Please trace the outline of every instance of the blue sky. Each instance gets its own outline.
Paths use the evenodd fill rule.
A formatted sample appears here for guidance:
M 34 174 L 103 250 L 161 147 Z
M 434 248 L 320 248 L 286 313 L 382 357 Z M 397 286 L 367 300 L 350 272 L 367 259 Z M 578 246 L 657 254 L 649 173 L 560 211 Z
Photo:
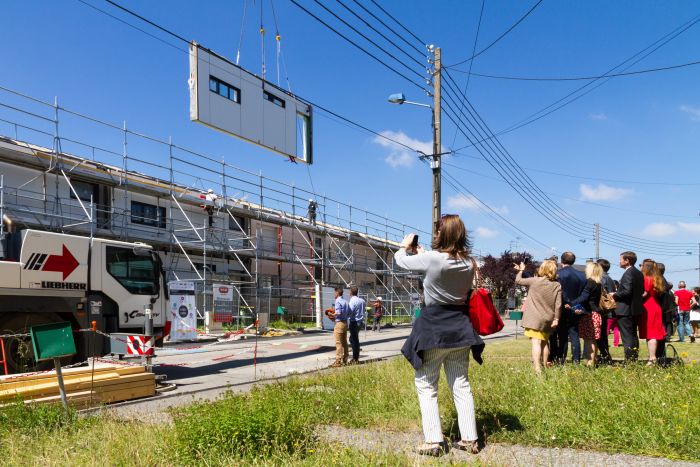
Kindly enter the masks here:
M 700 133 L 700 71 L 700 66 L 611 80 L 586 96 L 543 119 L 500 137 L 502 144 L 545 192 L 576 217 L 623 233 L 666 242 L 699 242 L 700 218 L 697 144 Z M 64 106 L 118 124 L 126 119 L 129 128 L 207 153 L 243 168 L 308 187 L 307 168 L 191 122 L 188 113 L 188 56 L 74 0 L 4 2 L 3 40 L 5 65 L 0 85 L 51 101 L 57 95 Z M 700 5 L 691 1 L 660 2 L 646 1 L 546 1 L 500 42 L 475 60 L 472 71 L 482 74 L 555 77 L 599 75 L 700 13 Z M 428 97 L 333 34 L 286 0 L 274 0 L 289 79 L 293 92 L 417 148 L 428 148 L 431 135 L 429 109 L 387 104 L 387 94 L 404 91 L 409 99 L 428 103 Z M 315 112 L 314 129 L 315 164 L 310 169 L 317 192 L 429 229 L 431 174 L 415 155 Z M 473 149 L 464 149 L 465 154 L 447 157 L 445 169 L 510 221 L 551 248 L 538 245 L 479 211 L 471 200 L 444 186 L 443 211 L 462 214 L 481 252 L 499 253 L 515 242 L 539 257 L 571 248 L 580 258 L 594 256 L 594 247 L 548 223 L 514 192 Z M 233 59 L 238 48 L 244 1 L 124 1 L 120 3 L 179 33 Z M 471 56 L 481 1 L 450 1 L 384 0 L 381 4 L 424 40 L 442 47 L 443 63 L 450 64 Z M 471 77 L 467 96 L 493 131 L 503 130 L 580 86 L 582 82 L 520 82 Z M 477 50 L 494 40 L 535 2 L 486 0 Z M 650 68 L 700 60 L 695 46 L 700 38 L 700 23 L 631 68 Z M 259 1 L 248 0 L 241 51 L 241 65 L 259 74 L 261 66 Z M 268 0 L 263 1 L 263 21 L 267 31 L 268 79 L 276 80 L 274 38 L 275 26 Z M 674 271 L 698 268 L 697 245 L 689 256 L 654 255 Z M 132 19 L 101 0 L 85 0 L 181 48 L 176 40 Z M 447 148 L 465 146 L 465 141 L 444 116 L 443 145 Z M 87 132 L 81 137 L 94 144 L 106 143 L 118 150 L 118 142 L 99 132 Z M 697 283 L 698 271 L 669 274 L 670 280 Z M 339 24 L 311 0 L 298 1 L 334 25 Z M 616 258 L 621 248 L 602 245 L 601 256 Z M 350 21 L 350 17 L 335 1 L 328 6 Z M 462 87 L 465 74 L 451 73 Z M 0 124 L 0 132 L 10 133 L 10 127 Z M 619 181 L 587 180 L 576 176 Z

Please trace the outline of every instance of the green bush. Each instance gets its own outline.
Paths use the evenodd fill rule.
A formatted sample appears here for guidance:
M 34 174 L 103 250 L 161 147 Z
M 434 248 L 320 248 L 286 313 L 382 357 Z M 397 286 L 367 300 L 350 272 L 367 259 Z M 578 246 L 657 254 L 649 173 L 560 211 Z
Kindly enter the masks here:
M 198 403 L 180 411 L 175 414 L 176 450 L 179 457 L 185 463 L 198 461 L 204 458 L 211 458 L 212 454 L 252 459 L 278 456 L 303 455 L 313 443 L 313 409 L 303 400 L 292 397 L 295 391 L 289 391 L 289 385 L 275 385 L 253 389 L 248 395 L 238 395 L 228 394 L 217 402 Z
M 26 405 L 20 400 L 0 408 L 0 433 L 17 432 L 28 434 L 44 431 L 52 431 L 72 427 L 77 422 L 77 413 L 73 410 L 66 411 L 60 404 L 44 404 Z

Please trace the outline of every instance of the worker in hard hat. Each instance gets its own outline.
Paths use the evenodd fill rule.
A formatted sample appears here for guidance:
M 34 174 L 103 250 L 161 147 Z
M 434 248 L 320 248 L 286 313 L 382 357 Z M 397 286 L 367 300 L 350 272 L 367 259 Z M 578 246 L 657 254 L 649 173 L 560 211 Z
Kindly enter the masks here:
M 377 297 L 373 305 L 374 307 L 373 320 L 372 331 L 380 332 L 380 326 L 381 328 L 380 322 L 382 317 L 384 313 L 384 308 L 382 302 L 382 297 Z
M 318 206 L 316 201 L 312 199 L 309 199 L 308 209 L 307 216 L 310 224 L 315 225 L 316 225 L 316 216 L 317 206 Z

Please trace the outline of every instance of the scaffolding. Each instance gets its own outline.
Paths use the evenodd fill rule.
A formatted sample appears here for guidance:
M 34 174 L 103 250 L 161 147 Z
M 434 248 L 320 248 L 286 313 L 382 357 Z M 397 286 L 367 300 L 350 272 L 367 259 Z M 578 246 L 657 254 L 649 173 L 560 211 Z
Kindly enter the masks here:
M 169 257 L 169 278 L 195 280 L 202 295 L 198 303 L 202 312 L 211 310 L 211 284 L 219 280 L 232 285 L 236 293 L 238 323 L 263 309 L 263 303 L 272 310 L 272 300 L 301 303 L 299 317 L 313 320 L 313 299 L 317 286 L 357 285 L 369 299 L 386 295 L 387 317 L 411 315 L 411 302 L 419 292 L 419 277 L 397 269 L 389 258 L 407 232 L 416 232 L 429 238 L 430 233 L 312 191 L 231 165 L 226 161 L 175 144 L 172 139 L 155 138 L 130 129 L 125 121 L 117 125 L 62 107 L 56 98 L 53 104 L 0 86 L 0 136 L 0 175 L 0 216 L 10 215 L 16 225 L 149 243 Z M 317 201 L 318 222 L 312 223 L 304 216 L 309 198 Z M 134 203 L 149 204 L 155 201 L 155 211 L 146 213 L 134 209 Z M 84 183 L 88 181 L 109 189 L 86 193 Z M 84 134 L 94 135 L 99 144 L 83 142 Z M 215 270 L 217 265 L 225 265 L 225 273 Z M 276 281 L 270 268 L 277 265 Z

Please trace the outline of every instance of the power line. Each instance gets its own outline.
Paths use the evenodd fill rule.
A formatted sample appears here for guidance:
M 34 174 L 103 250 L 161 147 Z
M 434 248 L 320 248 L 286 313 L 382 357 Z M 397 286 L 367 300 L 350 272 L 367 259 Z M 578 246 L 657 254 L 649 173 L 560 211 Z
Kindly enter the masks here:
M 634 61 L 622 70 L 627 70 L 695 25 L 700 19 L 700 15 L 698 15 L 681 25 L 610 69 L 602 75 L 604 78 L 592 80 L 545 107 L 496 134 L 498 136 L 509 133 L 525 126 L 531 124 L 572 103 L 596 89 L 608 81 L 607 75 L 622 67 L 629 62 Z M 595 83 L 599 83 L 593 87 L 580 94 L 577 94 Z M 456 149 L 455 152 L 472 146 L 471 144 Z M 567 101 L 571 96 L 575 97 Z
M 694 61 L 685 63 L 661 67 L 651 68 L 627 72 L 593 76 L 561 77 L 536 77 L 510 76 L 483 74 L 456 69 L 450 69 L 453 71 L 483 78 L 502 80 L 531 81 L 537 82 L 540 81 L 557 82 L 562 81 L 571 81 L 596 80 L 604 78 L 611 78 L 638 75 L 678 69 L 698 65 L 700 65 L 700 61 Z
M 646 215 L 684 219 L 695 219 L 695 217 L 670 214 L 666 213 L 645 211 L 615 206 L 569 197 L 561 196 L 561 195 L 545 191 L 548 195 L 558 196 L 562 199 L 572 201 L 579 203 L 592 205 L 609 209 Z M 452 167 L 459 170 L 502 183 L 506 183 L 501 178 L 482 173 L 471 169 L 468 169 L 459 165 L 443 161 L 443 165 L 446 166 Z
M 427 42 L 423 41 L 415 34 L 400 22 L 397 18 L 392 15 L 379 4 L 375 0 L 371 0 L 371 2 L 403 29 L 407 32 L 420 43 L 427 46 Z
M 513 30 L 533 12 L 544 0 L 538 0 L 531 8 L 512 25 L 488 45 L 475 54 L 468 58 L 458 62 L 451 65 L 446 65 L 445 68 L 451 68 L 473 60 L 477 57 L 482 54 L 488 50 L 502 39 Z
M 155 35 L 116 16 L 96 6 L 91 4 L 84 0 L 76 0 L 84 5 L 105 15 L 142 33 L 168 46 L 177 50 L 181 51 L 184 50 L 171 43 Z
M 185 42 L 189 42 L 188 40 L 166 28 L 161 26 L 154 22 L 122 6 L 111 0 L 105 0 L 106 2 L 123 11 L 131 15 L 136 17 L 141 20 L 162 31 L 176 38 Z
M 613 179 L 570 174 L 568 173 L 551 171 L 522 166 L 529 172 L 534 172 L 576 179 L 601 182 L 656 186 L 664 186 L 668 187 L 673 186 L 700 186 L 700 182 L 688 183 L 684 182 L 656 181 L 648 181 L 621 179 Z M 475 155 L 459 151 L 449 153 L 458 156 L 466 156 L 474 159 L 481 160 L 481 158 Z
M 452 187 L 457 193 L 463 195 L 466 193 L 472 197 L 470 199 L 477 201 L 477 208 L 480 205 L 486 208 L 487 213 L 498 222 L 506 225 L 540 245 L 547 249 L 551 247 L 519 228 L 507 219 L 469 190 L 456 178 L 452 176 L 447 172 L 443 172 L 446 183 Z
M 312 0 L 327 12 L 352 30 L 385 54 L 403 66 L 409 71 L 417 75 L 420 79 L 424 79 L 423 75 L 417 72 L 412 68 L 397 58 L 391 53 L 378 44 L 373 40 L 346 21 L 326 6 L 319 0 Z M 412 58 L 419 66 L 423 67 L 422 63 Z M 297 1 L 291 0 L 295 3 Z
M 466 105 L 465 109 L 473 121 L 473 127 L 477 130 L 478 136 L 469 130 L 473 137 L 477 139 L 482 139 L 488 146 L 478 142 L 482 148 L 490 147 L 500 162 L 499 165 L 504 171 L 509 172 L 515 170 L 518 175 L 512 177 L 524 183 L 525 187 L 516 188 L 509 182 L 512 189 L 535 208 L 530 199 L 521 192 L 523 188 L 535 196 L 534 202 L 540 207 L 555 217 L 564 222 L 563 226 L 547 216 L 555 225 L 570 233 L 571 228 L 579 231 L 574 235 L 589 235 L 592 230 L 593 225 L 577 219 L 562 209 L 548 197 L 542 191 L 513 158 L 496 137 L 489 138 L 493 133 L 466 96 L 462 96 Z M 454 102 L 451 92 L 458 93 L 451 83 L 455 83 L 447 70 L 445 83 L 447 87 L 445 94 L 446 98 Z M 456 126 L 462 130 L 460 123 L 468 127 L 461 116 L 457 116 L 458 124 L 452 117 L 447 114 Z M 503 172 L 496 170 L 503 178 L 507 179 Z M 447 108 L 453 110 L 449 103 L 445 102 Z M 462 131 L 466 138 L 473 142 L 473 140 Z M 509 170 L 502 165 L 510 166 Z M 545 215 L 539 208 L 539 212 Z
M 401 142 L 391 138 L 364 125 L 354 121 L 317 103 L 313 102 L 308 99 L 302 98 L 298 98 L 318 109 L 331 115 L 336 118 L 341 120 L 346 123 L 386 140 L 413 152 L 420 152 L 417 148 L 413 148 Z M 189 55 L 188 50 L 183 49 L 165 41 L 158 37 L 153 35 L 142 29 L 113 15 L 106 11 L 90 4 L 83 0 L 77 0 L 81 3 L 92 8 L 97 11 L 128 26 L 141 32 L 181 52 Z M 156 25 L 151 21 L 129 10 L 121 8 L 137 18 L 154 25 L 163 31 L 165 29 Z M 173 36 L 189 44 L 189 41 L 174 33 L 168 32 Z M 216 66 L 214 63 L 210 66 Z
M 399 38 L 410 47 L 414 49 L 417 53 L 424 57 L 426 51 L 422 51 L 418 48 L 412 43 L 405 39 L 402 35 L 397 32 L 390 26 L 380 18 L 374 14 L 371 10 L 368 9 L 357 0 L 352 1 L 359 6 L 363 10 Z M 425 45 L 422 41 L 421 45 Z
M 422 85 L 418 84 L 401 72 L 392 67 L 376 56 L 337 30 L 300 4 L 295 0 L 289 0 L 295 5 L 307 14 L 322 24 L 327 28 L 365 54 L 402 78 L 423 91 L 425 91 Z M 418 75 L 422 78 L 422 75 Z
M 363 23 L 404 54 L 406 57 L 415 62 L 420 66 L 424 68 L 425 64 L 417 60 L 414 56 L 407 52 L 400 46 L 395 42 L 380 31 L 359 15 L 354 10 L 349 7 L 341 0 L 336 0 L 340 5 Z M 423 55 L 421 53 L 421 58 Z
M 476 147 L 482 156 L 503 179 L 522 199 L 553 224 L 568 233 L 577 237 L 581 235 L 581 232 L 572 231 L 566 223 L 562 223 L 556 216 L 552 216 L 548 209 L 542 206 L 539 200 L 532 200 L 514 185 L 512 180 L 517 177 L 509 177 L 503 172 L 508 172 L 501 160 L 497 155 L 491 154 L 488 155 L 484 152 L 488 152 L 494 149 L 484 146 L 482 148 Z M 451 107 L 445 102 L 446 105 L 444 109 L 445 114 L 456 126 L 465 137 L 470 140 L 475 136 L 472 130 L 468 126 L 466 129 L 472 136 L 467 135 L 464 128 L 458 123 L 456 118 L 451 115 Z
M 521 197 L 546 218 L 563 230 L 572 233 L 567 227 L 577 228 L 573 225 L 566 226 L 560 224 L 561 221 L 575 222 L 585 227 L 593 225 L 579 220 L 561 208 L 555 203 L 533 182 L 529 180 L 530 192 L 539 198 L 533 203 L 518 190 L 515 190 Z M 605 233 L 614 239 L 632 244 L 640 248 L 650 248 L 649 243 L 654 245 L 653 251 L 668 253 L 678 253 L 688 248 L 681 243 L 671 242 L 657 242 L 639 238 L 616 232 L 607 228 Z M 511 161 L 511 167 L 520 167 L 494 135 L 493 139 L 498 143 L 503 154 Z M 466 98 L 467 108 L 472 118 L 476 118 L 472 113 L 472 109 L 486 128 L 489 128 Z M 515 189 L 508 179 L 495 166 L 491 164 L 510 186 Z M 450 91 L 455 92 L 450 83 L 451 78 L 448 71 L 446 83 Z M 447 111 L 447 116 L 461 129 L 459 125 Z M 451 109 L 449 103 L 445 102 L 447 108 Z M 460 123 L 464 124 L 463 120 L 458 117 Z M 447 91 L 446 96 L 451 99 Z M 470 138 L 462 131 L 466 138 Z M 529 178 L 525 173 L 525 179 Z M 577 231 L 574 235 L 581 233 Z M 482 125 L 477 120 L 477 124 Z
M 485 0 L 482 0 L 481 5 L 479 17 L 473 45 L 472 54 L 475 53 L 482 21 L 484 10 L 485 4 Z M 469 72 L 468 70 L 467 78 L 463 92 L 463 95 L 466 96 L 470 81 L 471 74 L 474 61 L 475 60 L 471 60 L 469 64 Z M 451 146 L 453 147 L 455 143 L 458 132 L 455 130 Z M 459 112 L 461 114 L 463 109 L 464 101 L 463 98 L 460 103 L 460 107 Z

